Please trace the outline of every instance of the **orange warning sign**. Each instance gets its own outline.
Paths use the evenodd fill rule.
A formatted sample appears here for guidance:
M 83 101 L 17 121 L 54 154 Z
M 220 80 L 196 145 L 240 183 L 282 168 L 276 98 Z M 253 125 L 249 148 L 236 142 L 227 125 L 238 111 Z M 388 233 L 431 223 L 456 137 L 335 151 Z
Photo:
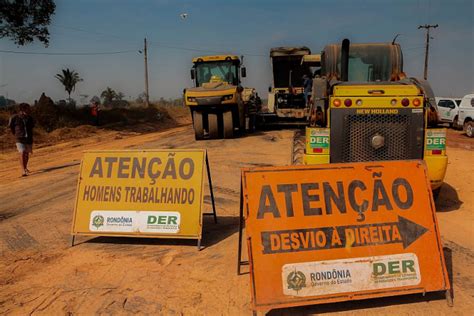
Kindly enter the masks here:
M 247 169 L 242 171 L 244 213 L 249 255 L 253 302 L 254 309 L 266 309 L 423 292 L 446 290 L 450 288 L 426 168 L 422 161 L 400 161 L 396 162 L 379 162 Z

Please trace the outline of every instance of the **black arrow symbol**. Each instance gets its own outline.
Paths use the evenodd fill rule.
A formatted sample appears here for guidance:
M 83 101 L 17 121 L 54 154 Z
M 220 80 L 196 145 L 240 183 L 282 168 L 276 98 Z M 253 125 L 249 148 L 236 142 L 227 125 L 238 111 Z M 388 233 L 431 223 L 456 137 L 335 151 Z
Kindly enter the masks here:
M 402 243 L 404 250 L 428 231 L 428 229 L 416 223 L 401 216 L 398 216 L 398 222 L 377 223 L 373 224 L 355 225 L 328 227 L 289 230 L 269 231 L 261 232 L 263 251 L 264 254 L 307 251 L 342 248 L 345 247 L 362 247 Z M 334 236 L 337 232 L 340 242 L 333 244 Z M 372 237 L 370 231 L 375 232 L 376 239 Z
M 406 248 L 410 245 L 425 233 L 429 230 L 428 229 L 422 226 L 403 217 L 399 216 L 398 217 L 398 225 L 397 223 L 403 242 L 403 247 Z

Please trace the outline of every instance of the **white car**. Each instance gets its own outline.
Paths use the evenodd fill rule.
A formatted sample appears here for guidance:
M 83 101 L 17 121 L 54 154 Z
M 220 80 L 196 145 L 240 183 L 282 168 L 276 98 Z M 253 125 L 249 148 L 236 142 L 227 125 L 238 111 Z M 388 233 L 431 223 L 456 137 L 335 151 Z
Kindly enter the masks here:
M 441 122 L 449 123 L 451 127 L 457 128 L 458 114 L 458 109 L 462 99 L 454 98 L 449 98 L 435 97 L 438 109 L 439 118 Z
M 474 137 L 474 94 L 469 94 L 464 96 L 459 107 L 458 124 L 463 127 L 463 129 L 469 137 Z

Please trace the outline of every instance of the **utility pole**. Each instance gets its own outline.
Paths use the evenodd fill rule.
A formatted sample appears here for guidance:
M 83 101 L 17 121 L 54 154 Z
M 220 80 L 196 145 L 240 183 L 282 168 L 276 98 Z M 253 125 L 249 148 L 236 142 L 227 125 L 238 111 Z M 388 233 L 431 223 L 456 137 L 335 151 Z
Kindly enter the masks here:
M 144 40 L 144 57 L 145 75 L 145 92 L 146 96 L 145 99 L 145 103 L 148 108 L 149 105 L 149 91 L 148 76 L 148 72 L 147 53 L 147 41 L 145 37 Z
M 427 24 L 423 25 L 419 25 L 418 28 L 419 29 L 425 28 L 426 30 L 426 36 L 425 55 L 424 74 L 424 79 L 427 80 L 428 68 L 429 49 L 430 33 L 430 28 L 437 28 L 438 26 L 438 24 L 434 25 L 430 25 Z

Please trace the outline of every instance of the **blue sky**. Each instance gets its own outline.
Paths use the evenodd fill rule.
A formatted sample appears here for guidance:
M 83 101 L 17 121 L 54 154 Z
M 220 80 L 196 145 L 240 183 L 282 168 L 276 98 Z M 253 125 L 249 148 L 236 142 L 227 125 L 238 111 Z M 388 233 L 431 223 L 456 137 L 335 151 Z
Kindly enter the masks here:
M 410 76 L 422 77 L 423 71 L 425 33 L 416 27 L 421 24 L 439 24 L 439 28 L 433 30 L 430 53 L 429 79 L 436 94 L 440 96 L 460 96 L 474 91 L 474 5 L 472 0 L 390 0 L 249 1 L 100 0 L 56 0 L 57 10 L 52 22 L 50 46 L 45 49 L 39 42 L 19 48 L 7 38 L 0 39 L 0 50 L 7 50 L 49 53 L 77 53 L 133 51 L 129 53 L 110 55 L 74 56 L 29 55 L 0 53 L 0 94 L 19 101 L 34 101 L 43 91 L 55 99 L 66 98 L 66 93 L 54 75 L 66 66 L 78 71 L 84 81 L 78 84 L 72 96 L 79 101 L 82 95 L 97 95 L 108 86 L 133 99 L 143 90 L 143 56 L 137 52 L 143 45 L 144 36 L 149 42 L 150 99 L 179 97 L 183 89 L 192 84 L 189 75 L 192 57 L 220 52 L 244 55 L 247 75 L 243 85 L 256 88 L 264 98 L 271 81 L 271 70 L 268 54 L 271 47 L 277 46 L 306 45 L 314 52 L 322 51 L 325 44 L 338 42 L 347 37 L 353 42 L 387 42 L 400 32 L 398 40 L 404 51 L 405 72 Z M 178 16 L 185 11 L 189 17 L 184 21 Z

